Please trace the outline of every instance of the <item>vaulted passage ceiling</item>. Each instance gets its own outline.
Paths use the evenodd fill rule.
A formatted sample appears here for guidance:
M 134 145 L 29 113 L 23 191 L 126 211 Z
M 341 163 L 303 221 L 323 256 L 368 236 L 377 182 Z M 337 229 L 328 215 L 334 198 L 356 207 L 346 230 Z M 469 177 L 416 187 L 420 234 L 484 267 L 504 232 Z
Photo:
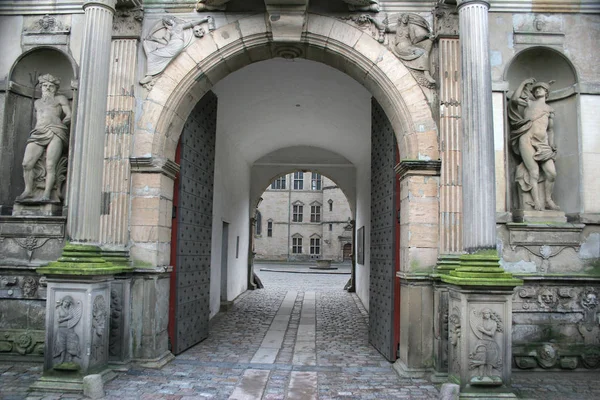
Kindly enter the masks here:
M 367 162 L 370 155 L 370 93 L 350 77 L 326 65 L 302 59 L 289 60 L 275 59 L 253 64 L 231 74 L 218 83 L 213 89 L 219 99 L 217 135 L 224 135 L 229 146 L 236 146 L 250 166 L 263 156 L 284 148 L 295 147 L 294 157 L 324 163 L 330 162 L 339 163 L 344 158 L 357 166 Z M 286 161 L 280 158 L 275 161 L 275 155 L 270 154 L 270 163 Z M 343 156 L 333 161 L 330 152 Z M 326 150 L 320 153 L 314 151 L 314 147 Z M 291 156 L 288 151 L 281 155 Z

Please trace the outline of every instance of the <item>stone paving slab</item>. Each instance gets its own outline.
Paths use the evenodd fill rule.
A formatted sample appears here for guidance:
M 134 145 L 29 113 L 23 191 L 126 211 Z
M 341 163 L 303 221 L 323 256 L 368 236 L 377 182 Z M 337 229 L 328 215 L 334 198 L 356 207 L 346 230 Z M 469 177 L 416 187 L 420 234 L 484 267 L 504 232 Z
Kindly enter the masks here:
M 292 279 L 289 274 L 262 271 L 259 275 L 267 288 L 248 293 L 235 303 L 230 311 L 212 319 L 209 338 L 183 353 L 161 370 L 135 368 L 119 373 L 117 378 L 105 385 L 106 399 L 131 400 L 171 399 L 176 400 L 209 399 L 248 398 L 259 396 L 264 400 L 311 399 L 437 399 L 439 386 L 424 379 L 411 379 L 399 378 L 390 365 L 368 342 L 368 314 L 356 296 L 341 290 L 348 277 L 341 275 L 295 274 Z M 600 373 L 514 373 L 513 385 L 517 394 L 522 398 L 553 400 L 585 400 L 600 399 Z M 42 400 L 83 399 L 81 395 L 37 393 L 28 392 L 29 386 L 41 376 L 42 364 L 1 362 L 0 367 L 0 400 L 20 399 Z M 316 348 L 309 351 L 315 356 L 313 365 L 292 362 L 298 338 L 308 334 L 301 322 L 303 304 L 309 307 L 314 328 L 310 339 Z M 281 345 L 267 362 L 252 362 L 271 327 L 284 334 Z M 282 304 L 286 304 L 284 314 L 289 317 L 287 329 L 276 323 Z M 244 387 L 254 387 L 257 391 L 242 391 Z

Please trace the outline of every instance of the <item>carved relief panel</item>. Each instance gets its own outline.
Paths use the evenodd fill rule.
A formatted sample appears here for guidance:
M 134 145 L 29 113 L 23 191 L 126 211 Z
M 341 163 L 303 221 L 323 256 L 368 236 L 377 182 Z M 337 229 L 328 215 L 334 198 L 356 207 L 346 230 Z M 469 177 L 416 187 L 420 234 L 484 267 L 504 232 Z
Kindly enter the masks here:
M 544 369 L 557 368 L 568 369 L 600 367 L 600 314 L 599 304 L 600 286 L 575 286 L 571 284 L 553 285 L 532 284 L 516 289 L 513 298 L 513 353 L 516 366 L 522 369 L 540 368 Z

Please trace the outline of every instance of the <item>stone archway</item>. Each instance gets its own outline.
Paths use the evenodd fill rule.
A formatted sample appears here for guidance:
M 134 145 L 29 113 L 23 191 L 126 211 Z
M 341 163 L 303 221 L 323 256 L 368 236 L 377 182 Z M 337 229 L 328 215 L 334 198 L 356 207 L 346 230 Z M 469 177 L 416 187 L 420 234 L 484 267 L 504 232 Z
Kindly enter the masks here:
M 257 14 L 228 24 L 197 40 L 176 58 L 165 70 L 148 94 L 142 105 L 142 113 L 136 125 L 133 141 L 132 157 L 155 170 L 176 171 L 177 167 L 173 162 L 177 145 L 186 119 L 196 104 L 215 83 L 232 72 L 252 63 L 292 53 L 304 58 L 324 63 L 349 75 L 369 90 L 379 103 L 391 122 L 398 143 L 400 160 L 438 160 L 439 154 L 436 124 L 423 91 L 409 71 L 393 53 L 370 35 L 345 22 L 332 18 L 308 13 L 306 26 L 300 43 L 273 43 L 263 14 Z M 132 180 L 134 193 L 138 184 L 151 190 L 143 192 L 146 198 L 154 196 L 168 202 L 172 198 L 173 182 L 170 177 L 159 173 L 150 179 L 145 168 L 145 179 L 138 179 L 134 170 Z M 134 243 L 130 253 L 134 257 L 143 251 L 143 260 L 160 265 L 168 265 L 168 241 L 159 240 Z M 144 210 L 132 208 L 131 229 L 138 224 L 148 228 L 148 221 L 140 222 Z M 164 205 L 155 210 L 156 231 L 170 230 L 170 224 L 161 221 L 160 215 Z M 410 220 L 405 221 L 407 227 L 416 222 Z M 407 254 L 402 259 L 408 262 L 411 257 Z
M 157 233 L 145 241 L 137 241 L 132 244 L 131 255 L 160 269 L 169 265 L 169 255 L 171 223 L 169 216 L 173 197 L 173 179 L 178 167 L 173 161 L 183 127 L 192 110 L 215 83 L 231 73 L 252 63 L 291 54 L 295 56 L 326 64 L 348 75 L 363 85 L 374 97 L 389 120 L 397 141 L 400 161 L 405 160 L 407 165 L 398 169 L 403 187 L 415 190 L 424 182 L 428 187 L 426 200 L 411 201 L 408 197 L 400 199 L 403 221 L 402 230 L 407 233 L 414 229 L 423 228 L 412 238 L 404 234 L 400 243 L 400 264 L 408 271 L 412 268 L 423 268 L 434 265 L 437 257 L 439 203 L 437 199 L 437 185 L 431 185 L 431 171 L 419 163 L 439 159 L 437 127 L 423 91 L 409 71 L 393 53 L 368 34 L 345 22 L 332 18 L 310 14 L 301 41 L 294 43 L 273 43 L 263 14 L 241 19 L 219 28 L 195 42 L 177 57 L 157 80 L 141 105 L 142 111 L 136 125 L 133 146 L 132 197 L 143 196 L 145 202 L 159 205 L 152 208 L 131 207 L 131 229 L 142 228 Z M 423 310 L 423 315 L 431 312 Z

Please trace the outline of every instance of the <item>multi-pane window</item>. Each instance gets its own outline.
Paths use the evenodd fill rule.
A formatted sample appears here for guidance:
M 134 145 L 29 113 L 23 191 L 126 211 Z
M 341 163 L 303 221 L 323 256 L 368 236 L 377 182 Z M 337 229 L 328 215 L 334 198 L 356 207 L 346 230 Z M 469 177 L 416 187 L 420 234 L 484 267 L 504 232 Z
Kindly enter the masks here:
M 286 189 L 286 177 L 285 175 L 283 176 L 278 178 L 273 181 L 271 185 L 271 189 Z
M 293 185 L 293 189 L 296 190 L 303 190 L 303 182 L 304 178 L 303 176 L 303 172 L 299 171 L 298 172 L 294 172 Z
M 302 238 L 300 237 L 293 237 L 292 240 L 292 253 L 295 254 L 301 254 L 302 252 Z
M 257 210 L 256 217 L 256 226 L 255 231 L 256 235 L 261 235 L 262 233 L 262 216 L 260 212 L 258 211 Z
M 302 222 L 303 220 L 303 205 L 298 204 L 294 204 L 296 205 L 293 205 L 293 222 Z
M 322 186 L 322 179 L 321 174 L 313 172 L 312 174 L 311 181 L 311 190 L 321 190 Z
M 311 222 L 320 222 L 321 220 L 321 206 L 319 205 L 311 205 Z
M 313 255 L 319 255 L 320 253 L 320 238 L 311 238 L 310 241 L 310 254 Z
M 272 221 L 268 221 L 267 224 L 267 235 L 268 237 L 272 237 L 273 231 L 273 223 Z

